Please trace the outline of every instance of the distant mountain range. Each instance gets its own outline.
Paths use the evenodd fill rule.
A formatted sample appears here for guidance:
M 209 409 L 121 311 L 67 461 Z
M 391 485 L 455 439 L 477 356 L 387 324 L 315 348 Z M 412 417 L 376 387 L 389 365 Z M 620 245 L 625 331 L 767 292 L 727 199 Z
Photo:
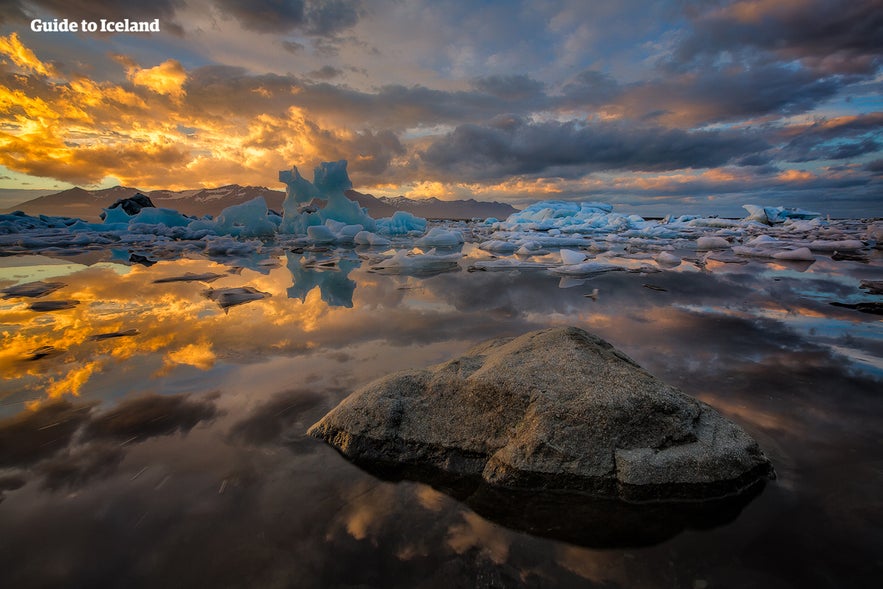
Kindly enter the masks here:
M 184 214 L 196 216 L 210 215 L 215 216 L 227 207 L 248 201 L 259 196 L 264 197 L 270 209 L 281 212 L 284 192 L 261 187 L 234 184 L 215 188 L 175 191 L 165 190 L 141 191 L 135 188 L 119 186 L 100 190 L 87 190 L 77 187 L 53 194 L 38 197 L 0 212 L 5 213 L 19 210 L 31 215 L 43 214 L 57 216 L 77 217 L 88 220 L 97 220 L 102 209 L 109 206 L 119 199 L 128 198 L 139 192 L 146 194 L 157 207 L 176 209 Z M 495 217 L 503 220 L 518 209 L 504 203 L 467 200 L 443 201 L 433 197 L 426 199 L 410 199 L 404 196 L 392 197 L 380 197 L 349 190 L 347 196 L 366 208 L 373 218 L 390 217 L 395 211 L 406 211 L 418 216 L 431 219 L 462 219 Z

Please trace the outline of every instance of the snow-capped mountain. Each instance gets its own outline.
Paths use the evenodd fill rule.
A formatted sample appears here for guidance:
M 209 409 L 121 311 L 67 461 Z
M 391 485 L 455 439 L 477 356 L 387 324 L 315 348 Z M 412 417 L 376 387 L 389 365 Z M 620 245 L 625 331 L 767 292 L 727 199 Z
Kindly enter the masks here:
M 130 197 L 139 192 L 146 194 L 157 207 L 176 209 L 184 214 L 197 216 L 210 215 L 215 216 L 226 207 L 246 202 L 260 196 L 264 197 L 270 209 L 281 212 L 284 192 L 256 186 L 244 186 L 234 184 L 213 188 L 184 190 L 180 191 L 162 190 L 145 191 L 130 187 L 117 186 L 100 190 L 87 190 L 77 187 L 57 193 L 39 197 L 0 212 L 19 210 L 31 215 L 41 214 L 82 218 L 88 220 L 98 220 L 101 210 L 111 205 L 117 200 Z M 470 200 L 443 201 L 433 197 L 426 199 L 410 199 L 403 196 L 378 198 L 372 195 L 349 190 L 346 195 L 367 209 L 369 214 L 375 218 L 388 217 L 400 209 L 425 218 L 450 219 L 462 219 L 496 217 L 503 219 L 517 210 L 505 203 Z

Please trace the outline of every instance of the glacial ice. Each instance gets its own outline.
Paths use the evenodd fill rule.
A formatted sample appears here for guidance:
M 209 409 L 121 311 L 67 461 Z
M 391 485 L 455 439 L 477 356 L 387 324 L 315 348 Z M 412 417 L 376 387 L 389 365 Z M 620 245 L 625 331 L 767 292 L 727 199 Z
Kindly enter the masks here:
M 810 220 L 821 216 L 821 213 L 808 211 L 797 208 L 773 207 L 765 207 L 748 204 L 742 206 L 749 213 L 745 220 L 750 220 L 768 224 L 782 223 L 789 219 L 804 220 Z
M 461 232 L 454 230 L 447 230 L 441 227 L 434 227 L 425 235 L 416 241 L 416 244 L 423 247 L 456 247 L 465 242 Z
M 102 224 L 51 216 L 34 217 L 19 213 L 0 215 L 0 249 L 5 255 L 29 252 L 76 253 L 103 247 L 118 251 L 118 259 L 147 264 L 192 252 L 265 273 L 286 249 L 301 252 L 309 248 L 341 252 L 354 245 L 372 271 L 399 274 L 424 275 L 457 269 L 486 270 L 551 268 L 554 273 L 580 279 L 615 270 L 644 271 L 679 268 L 683 259 L 694 262 L 681 269 L 703 268 L 706 260 L 744 264 L 753 259 L 814 261 L 816 251 L 835 257 L 842 254 L 860 256 L 883 241 L 883 223 L 862 224 L 820 218 L 818 213 L 781 207 L 746 206 L 748 218 L 734 219 L 670 214 L 660 221 L 616 213 L 610 204 L 553 200 L 538 202 L 502 220 L 435 224 L 430 228 L 426 220 L 402 210 L 385 219 L 372 219 L 360 205 L 345 196 L 352 187 L 344 160 L 324 163 L 315 169 L 313 183 L 303 178 L 296 167 L 278 174 L 287 187 L 282 216 L 268 209 L 264 197 L 226 208 L 216 217 L 191 218 L 171 209 L 146 207 L 131 216 L 120 207 L 106 210 Z M 300 273 L 291 289 L 300 298 L 313 287 L 328 284 L 322 297 L 346 305 L 350 286 L 344 268 L 360 262 L 298 259 L 296 268 Z M 473 262 L 461 265 L 462 253 L 439 253 L 432 248 L 462 249 Z M 378 258 L 369 248 L 395 248 Z M 408 250 L 415 245 L 429 252 Z

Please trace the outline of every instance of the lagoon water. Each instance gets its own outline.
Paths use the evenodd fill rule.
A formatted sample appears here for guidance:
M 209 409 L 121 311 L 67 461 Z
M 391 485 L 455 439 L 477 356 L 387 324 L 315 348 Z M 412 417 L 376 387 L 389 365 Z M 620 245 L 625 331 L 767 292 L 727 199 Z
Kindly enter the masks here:
M 867 260 L 836 260 L 820 253 L 814 262 L 694 259 L 658 272 L 613 272 L 574 281 L 539 268 L 467 272 L 471 261 L 488 255 L 466 243 L 465 258 L 448 272 L 373 273 L 352 248 L 298 253 L 272 248 L 264 255 L 225 259 L 189 253 L 139 264 L 110 249 L 0 257 L 0 288 L 40 281 L 61 285 L 41 298 L 11 297 L 0 302 L 0 587 L 785 587 L 871 587 L 883 576 L 883 445 L 883 326 L 878 315 L 847 306 L 880 299 L 860 289 L 861 280 L 880 280 L 883 255 L 874 249 Z M 652 373 L 711 405 L 749 431 L 771 459 L 779 476 L 739 513 L 707 529 L 686 527 L 650 544 L 634 539 L 612 547 L 529 533 L 516 522 L 487 519 L 445 493 L 417 482 L 384 482 L 353 466 L 328 446 L 305 436 L 306 429 L 354 388 L 392 371 L 442 362 L 483 339 L 561 324 L 576 325 L 609 340 Z M 623 522 L 595 520 L 585 525 L 614 526 Z

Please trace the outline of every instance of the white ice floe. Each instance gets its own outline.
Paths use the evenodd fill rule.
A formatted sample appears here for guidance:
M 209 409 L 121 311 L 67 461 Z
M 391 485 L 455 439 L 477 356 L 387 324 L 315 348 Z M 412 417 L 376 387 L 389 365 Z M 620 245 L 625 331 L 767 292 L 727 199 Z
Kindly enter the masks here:
M 675 267 L 681 264 L 682 260 L 679 256 L 673 254 L 667 251 L 662 251 L 655 258 L 658 264 L 669 267 Z
M 814 240 L 808 244 L 809 249 L 816 251 L 852 251 L 862 249 L 864 246 L 864 242 L 857 240 Z
M 560 251 L 561 260 L 564 265 L 575 265 L 584 262 L 588 256 L 586 253 L 562 248 Z
M 748 204 L 742 206 L 748 213 L 748 217 L 745 219 L 769 224 L 782 223 L 789 219 L 804 220 L 810 220 L 821 216 L 821 213 L 813 212 L 795 208 L 759 206 Z
M 396 274 L 428 274 L 453 270 L 458 268 L 458 262 L 462 257 L 462 253 L 438 254 L 434 248 L 425 253 L 421 253 L 405 250 L 397 250 L 390 256 L 381 260 L 371 263 L 370 270 L 377 272 Z
M 448 230 L 441 227 L 434 227 L 424 236 L 416 240 L 416 244 L 423 247 L 455 247 L 465 242 L 462 233 L 456 230 Z
M 353 237 L 353 242 L 357 245 L 364 245 L 376 247 L 384 247 L 391 244 L 390 240 L 368 231 L 363 230 L 356 233 Z
M 478 247 L 483 250 L 491 252 L 507 253 L 511 253 L 515 251 L 519 248 L 518 244 L 510 241 L 496 239 L 492 240 L 488 240 L 480 243 Z
M 702 250 L 723 249 L 728 248 L 732 245 L 725 238 L 717 236 L 701 236 L 696 241 L 696 245 L 697 249 Z
M 784 250 L 773 253 L 771 257 L 778 260 L 797 261 L 814 261 L 815 257 L 809 248 L 802 247 L 791 250 Z
M 589 261 L 571 265 L 564 265 L 552 268 L 551 271 L 558 274 L 573 276 L 589 276 L 601 274 L 614 271 L 623 271 L 627 269 L 618 265 L 592 261 Z

